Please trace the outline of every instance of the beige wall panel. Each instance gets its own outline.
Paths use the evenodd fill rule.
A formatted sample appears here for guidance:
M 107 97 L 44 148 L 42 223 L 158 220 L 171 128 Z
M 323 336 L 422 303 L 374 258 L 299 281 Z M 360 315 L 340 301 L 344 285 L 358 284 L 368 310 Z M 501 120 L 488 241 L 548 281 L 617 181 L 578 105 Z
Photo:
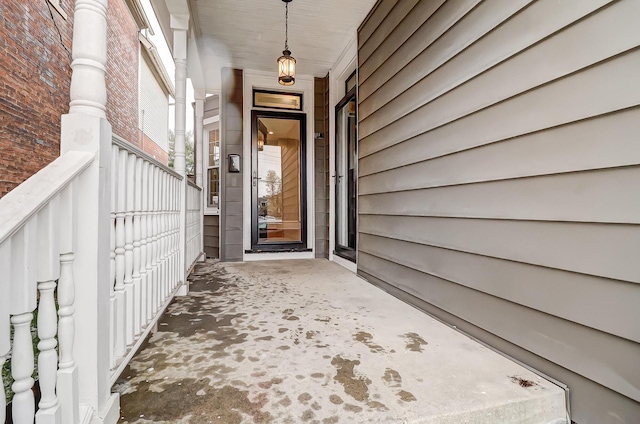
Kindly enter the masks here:
M 640 247 L 640 227 L 636 225 L 623 225 L 528 221 L 392 216 L 361 215 L 359 223 L 361 233 L 374 235 L 454 250 L 597 276 L 640 283 L 640 261 L 636 261 Z
M 375 91 L 375 104 L 385 104 L 399 94 L 402 90 L 396 88 L 402 86 L 407 89 L 426 76 L 443 63 L 449 60 L 491 30 L 531 2 L 533 0 L 487 0 L 482 2 L 461 19 L 460 13 L 468 5 L 464 2 L 447 2 L 453 4 L 450 9 L 441 8 L 434 17 L 439 17 L 441 10 L 443 21 L 436 20 L 428 26 L 429 34 L 424 37 L 420 36 L 416 33 L 412 39 L 417 37 L 419 41 L 415 45 L 416 50 L 406 56 L 415 57 L 410 62 L 396 64 L 395 57 L 388 61 L 363 83 L 359 90 L 360 101 L 364 106 L 368 97 Z M 459 19 L 452 27 L 441 27 L 437 24 L 448 24 L 453 16 Z M 434 40 L 432 45 L 430 40 Z
M 435 158 L 427 157 L 428 151 L 424 149 L 425 153 L 412 155 L 402 150 L 402 144 L 359 160 L 359 189 L 361 194 L 431 187 L 492 180 L 639 164 L 640 160 L 640 144 L 637 139 L 640 132 L 640 107 L 622 111 L 549 129 Z
M 637 191 L 640 178 L 640 166 L 596 171 L 564 174 L 446 187 L 360 196 L 360 214 L 426 216 L 484 218 L 556 221 L 600 222 L 617 223 L 640 223 L 640 196 L 629 195 Z
M 446 0 L 433 0 L 431 1 L 419 1 L 418 3 L 405 18 L 398 27 L 397 25 L 393 30 L 377 49 L 373 51 L 367 59 L 363 61 L 363 55 L 360 53 L 358 58 L 360 65 L 358 72 L 359 82 L 362 83 L 377 69 L 385 63 L 387 59 L 401 47 L 412 35 L 415 32 L 423 25 L 429 25 L 425 22 L 444 4 Z
M 369 76 L 365 81 L 361 82 L 358 91 L 360 103 L 381 87 L 416 58 L 420 54 L 458 22 L 461 18 L 471 11 L 481 0 L 462 0 L 453 2 L 447 1 L 429 18 L 428 24 L 422 26 L 402 45 L 396 50 L 390 53 L 387 60 L 376 69 L 369 72 Z
M 370 108 L 365 101 L 359 109 L 360 123 L 359 128 L 361 137 L 365 137 L 401 118 L 405 115 L 431 102 L 428 108 L 440 110 L 445 107 L 453 116 L 450 120 L 463 116 L 548 82 L 562 77 L 640 45 L 640 29 L 636 17 L 640 15 L 640 3 L 634 0 L 626 0 L 612 5 L 601 12 L 570 26 L 563 31 L 542 41 L 537 42 L 580 17 L 579 13 L 588 11 L 573 6 L 569 2 L 561 3 L 568 10 L 558 10 L 557 2 L 552 5 L 547 1 L 537 2 L 505 23 L 497 30 L 490 33 L 449 61 L 413 87 L 382 107 L 376 106 L 374 114 Z M 521 28 L 526 37 L 512 37 L 517 28 Z M 514 78 L 523 69 L 527 69 L 526 78 Z M 618 25 L 618 31 L 612 36 L 609 29 L 613 25 Z M 516 52 L 521 52 L 496 66 L 495 65 Z M 545 20 L 544 15 L 552 15 L 555 19 Z
M 420 135 L 421 150 L 430 150 L 434 156 L 450 153 L 467 148 L 524 134 L 546 128 L 634 106 L 640 104 L 640 86 L 637 82 L 640 69 L 640 51 L 636 49 L 566 78 L 561 79 L 451 122 L 458 115 L 448 110 L 435 110 L 430 104 L 373 134 L 360 140 L 359 153 L 361 158 Z
M 592 380 L 635 400 L 640 401 L 640 369 L 637 365 L 640 354 L 640 346 L 636 343 L 598 331 L 528 308 L 450 282 L 365 253 L 360 252 L 358 268 L 385 281 L 393 281 L 395 285 L 403 290 L 482 328 L 489 329 L 494 334 L 579 374 L 587 376 Z
M 637 138 L 640 133 L 640 107 L 564 126 L 559 127 L 429 160 L 411 164 L 416 158 L 403 156 L 391 157 L 384 151 L 366 158 L 360 164 L 362 171 L 359 178 L 359 191 L 361 195 L 490 181 L 634 165 L 640 164 L 640 143 Z M 372 168 L 373 162 L 369 158 L 377 158 L 378 166 L 400 166 L 390 170 Z
M 387 37 L 403 20 L 408 15 L 420 0 L 404 0 L 395 4 L 395 7 L 391 10 L 384 20 L 380 24 L 376 30 L 359 49 L 358 60 L 363 61 L 367 59 L 381 44 Z
M 376 30 L 394 7 L 399 0 L 380 0 L 374 7 L 373 11 L 365 18 L 365 22 L 358 28 L 358 47 L 362 46 Z
M 636 342 L 640 342 L 640 323 L 636 319 L 640 302 L 640 289 L 637 284 L 596 277 L 480 255 L 435 247 L 360 233 L 361 251 L 440 278 L 531 308 Z M 528 244 L 535 244 L 535 240 L 521 239 Z M 396 256 L 399 251 L 404 252 L 400 258 Z
M 640 178 L 640 36 L 640 0 L 526 0 L 436 1 L 375 10 L 376 20 L 359 39 L 359 273 L 388 290 L 450 322 L 472 328 L 477 336 L 519 359 L 570 385 L 573 417 L 578 424 L 628 424 L 640 411 L 640 260 L 640 197 L 636 195 Z M 408 11 L 400 22 L 400 7 Z

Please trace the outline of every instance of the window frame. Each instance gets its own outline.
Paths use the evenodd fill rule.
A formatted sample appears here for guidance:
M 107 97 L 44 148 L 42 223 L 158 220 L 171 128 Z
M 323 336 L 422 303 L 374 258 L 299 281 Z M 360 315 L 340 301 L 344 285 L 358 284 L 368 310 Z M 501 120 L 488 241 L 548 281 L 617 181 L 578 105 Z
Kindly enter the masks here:
M 217 165 L 210 165 L 210 141 L 211 133 L 218 130 L 218 150 L 220 154 L 221 142 L 219 121 L 204 128 L 204 135 L 203 139 L 207 141 L 203 145 L 204 178 L 205 182 L 203 187 L 206 191 L 205 207 L 204 211 L 206 215 L 219 215 L 220 211 L 220 187 L 221 165 L 221 155 L 218 161 Z M 218 207 L 212 206 L 210 202 L 211 197 L 210 176 L 210 169 L 218 169 L 217 189 L 218 197 Z

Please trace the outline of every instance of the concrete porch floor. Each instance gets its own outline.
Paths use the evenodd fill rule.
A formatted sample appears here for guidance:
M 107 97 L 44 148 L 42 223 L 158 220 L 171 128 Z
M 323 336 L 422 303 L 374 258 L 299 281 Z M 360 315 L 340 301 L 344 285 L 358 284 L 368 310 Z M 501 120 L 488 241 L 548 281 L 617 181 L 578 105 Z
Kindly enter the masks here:
M 211 260 L 199 265 L 191 277 L 191 294 L 187 297 L 177 298 L 169 307 L 158 328 L 134 358 L 114 388 L 121 393 L 121 423 L 346 423 L 369 422 L 394 423 L 566 423 L 564 391 L 533 373 L 378 289 L 339 266 L 324 260 L 301 260 L 242 263 L 219 263 Z

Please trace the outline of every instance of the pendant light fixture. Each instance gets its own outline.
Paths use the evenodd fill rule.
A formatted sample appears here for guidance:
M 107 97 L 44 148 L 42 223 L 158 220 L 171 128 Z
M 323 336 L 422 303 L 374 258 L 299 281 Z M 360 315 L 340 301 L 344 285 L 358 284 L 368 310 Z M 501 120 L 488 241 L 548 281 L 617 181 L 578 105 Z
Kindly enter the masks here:
M 293 0 L 282 0 L 285 4 L 285 48 L 283 52 L 283 56 L 279 57 L 277 61 L 278 63 L 278 81 L 281 85 L 290 86 L 295 83 L 295 76 L 296 60 L 291 55 L 288 45 L 288 4 Z

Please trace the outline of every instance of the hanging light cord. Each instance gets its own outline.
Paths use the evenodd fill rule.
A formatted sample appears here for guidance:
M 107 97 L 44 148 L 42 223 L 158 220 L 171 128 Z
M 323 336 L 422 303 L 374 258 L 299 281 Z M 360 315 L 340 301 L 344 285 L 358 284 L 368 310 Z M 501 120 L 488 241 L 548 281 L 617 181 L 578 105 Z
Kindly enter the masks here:
M 286 10 L 285 19 L 285 26 L 286 30 L 285 32 L 286 36 L 285 41 L 285 50 L 289 50 L 288 45 L 288 3 L 289 2 L 285 3 Z

